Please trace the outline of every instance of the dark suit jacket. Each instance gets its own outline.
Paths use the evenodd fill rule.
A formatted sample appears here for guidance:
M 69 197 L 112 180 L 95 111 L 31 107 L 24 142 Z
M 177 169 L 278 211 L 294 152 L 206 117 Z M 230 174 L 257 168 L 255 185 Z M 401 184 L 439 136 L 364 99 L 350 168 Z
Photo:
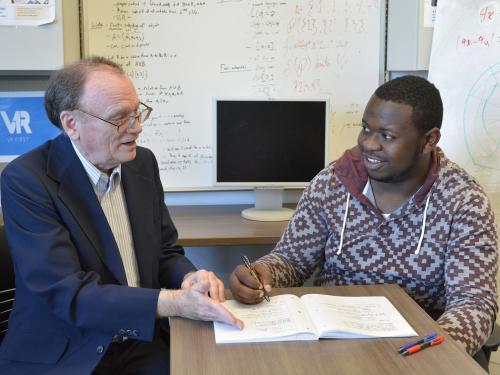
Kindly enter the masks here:
M 149 149 L 138 147 L 136 160 L 122 164 L 122 181 L 131 227 L 142 288 L 127 287 L 124 269 L 115 240 L 88 177 L 67 136 L 62 135 L 13 161 L 3 171 L 1 182 L 1 194 L 6 232 L 15 268 L 16 293 L 14 307 L 9 320 L 9 329 L 0 349 L 0 374 L 89 374 L 101 359 L 114 334 L 124 334 L 140 340 L 153 340 L 155 329 L 157 301 L 160 287 L 179 288 L 184 274 L 196 269 L 184 255 L 182 248 L 175 246 L 177 234 L 166 207 L 156 159 Z

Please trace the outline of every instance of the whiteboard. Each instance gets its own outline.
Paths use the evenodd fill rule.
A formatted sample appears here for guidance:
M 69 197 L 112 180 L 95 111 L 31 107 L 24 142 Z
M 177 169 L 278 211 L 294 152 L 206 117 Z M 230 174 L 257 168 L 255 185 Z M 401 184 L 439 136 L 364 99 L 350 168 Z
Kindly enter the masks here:
M 471 173 L 481 184 L 492 199 L 495 208 L 500 211 L 500 33 L 500 0 L 439 0 L 430 61 L 429 78 L 439 89 L 443 98 L 444 114 L 440 145 L 448 156 Z
M 167 190 L 193 190 L 213 189 L 212 146 L 213 97 L 275 98 L 327 98 L 331 104 L 329 111 L 329 159 L 337 158 L 346 148 L 355 145 L 358 128 L 366 102 L 383 78 L 385 0 L 379 0 L 278 0 L 142 1 L 110 1 L 88 0 L 83 2 L 84 51 L 86 56 L 101 55 L 121 64 L 136 86 L 139 97 L 154 108 L 151 118 L 144 126 L 139 143 L 153 150 L 158 159 L 163 186 Z

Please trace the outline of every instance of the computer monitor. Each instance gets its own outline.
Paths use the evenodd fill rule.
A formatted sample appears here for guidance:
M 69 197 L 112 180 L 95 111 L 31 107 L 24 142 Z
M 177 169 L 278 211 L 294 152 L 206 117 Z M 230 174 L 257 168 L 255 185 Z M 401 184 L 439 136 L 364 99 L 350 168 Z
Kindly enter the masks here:
M 289 220 L 294 211 L 283 207 L 283 188 L 304 188 L 316 174 L 324 168 L 327 162 L 328 100 L 308 99 L 215 99 L 214 108 L 214 176 L 216 185 L 234 186 L 243 187 L 248 186 L 254 188 L 256 197 L 254 208 L 242 211 L 242 216 L 248 219 L 264 221 L 276 221 Z

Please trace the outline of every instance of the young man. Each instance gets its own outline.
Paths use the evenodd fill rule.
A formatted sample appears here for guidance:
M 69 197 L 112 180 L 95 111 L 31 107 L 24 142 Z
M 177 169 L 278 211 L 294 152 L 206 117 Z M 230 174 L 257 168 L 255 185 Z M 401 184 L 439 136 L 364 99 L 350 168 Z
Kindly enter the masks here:
M 241 322 L 219 303 L 224 300 L 222 283 L 213 273 L 196 269 L 184 255 L 183 248 L 176 246 L 177 232 L 166 208 L 156 160 L 151 151 L 137 146 L 136 141 L 152 109 L 140 102 L 132 83 L 119 66 L 103 58 L 91 58 L 74 64 L 57 72 L 50 80 L 45 99 L 47 112 L 52 122 L 62 130 L 63 134 L 11 162 L 2 174 L 1 194 L 6 233 L 15 268 L 16 294 L 7 334 L 0 349 L 0 374 L 167 374 L 169 370 L 168 332 L 160 327 L 160 318 L 179 316 L 204 320 L 218 320 L 241 326 Z
M 283 236 L 273 251 L 256 262 L 255 267 L 265 288 L 299 286 L 319 268 L 314 281 L 315 285 L 344 285 L 397 283 L 473 356 L 478 351 L 492 332 L 497 311 L 496 277 L 497 269 L 497 236 L 492 209 L 484 192 L 474 179 L 446 157 L 436 146 L 439 140 L 443 109 L 439 91 L 425 79 L 413 76 L 405 76 L 388 82 L 377 89 L 367 105 L 363 117 L 357 146 L 347 151 L 317 175 L 303 194 L 296 211 Z M 248 273 L 244 267 L 238 266 L 230 277 L 230 284 L 234 297 L 246 303 L 256 303 L 262 300 L 262 287 Z

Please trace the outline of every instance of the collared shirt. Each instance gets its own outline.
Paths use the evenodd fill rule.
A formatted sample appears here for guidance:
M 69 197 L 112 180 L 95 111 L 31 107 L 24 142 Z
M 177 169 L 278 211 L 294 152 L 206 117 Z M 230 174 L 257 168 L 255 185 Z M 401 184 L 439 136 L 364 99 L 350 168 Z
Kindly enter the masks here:
M 121 181 L 121 165 L 114 168 L 109 176 L 101 171 L 86 159 L 72 142 L 73 147 L 89 178 L 99 201 L 117 244 L 124 267 L 128 285 L 135 287 L 140 287 L 140 280 L 129 219 Z

